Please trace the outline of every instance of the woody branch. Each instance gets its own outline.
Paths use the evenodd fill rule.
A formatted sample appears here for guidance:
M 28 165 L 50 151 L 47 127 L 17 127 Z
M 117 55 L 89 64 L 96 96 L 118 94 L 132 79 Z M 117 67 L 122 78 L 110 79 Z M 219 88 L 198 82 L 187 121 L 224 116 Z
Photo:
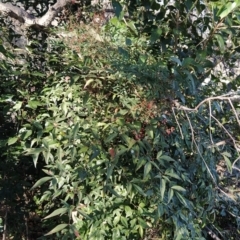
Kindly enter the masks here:
M 44 16 L 40 17 L 35 17 L 34 15 L 30 14 L 20 7 L 15 6 L 9 3 L 0 3 L 0 12 L 4 15 L 8 16 L 17 20 L 21 23 L 27 28 L 36 25 L 43 27 L 48 27 L 57 15 L 68 3 L 72 2 L 72 0 L 58 0 L 54 5 L 50 6 L 49 5 L 49 9 Z

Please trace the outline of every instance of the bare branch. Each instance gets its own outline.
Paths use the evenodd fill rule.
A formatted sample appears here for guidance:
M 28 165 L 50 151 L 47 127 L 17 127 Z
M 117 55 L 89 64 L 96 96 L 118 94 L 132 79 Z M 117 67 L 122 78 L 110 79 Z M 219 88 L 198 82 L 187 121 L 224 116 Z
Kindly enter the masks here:
M 226 96 L 228 95 L 224 95 L 220 96 L 212 97 L 207 98 L 201 102 L 194 108 L 189 108 L 181 105 L 178 101 L 172 100 L 172 103 L 176 106 L 175 109 L 188 111 L 197 112 L 200 106 L 202 106 L 204 103 L 214 100 L 227 101 L 232 100 L 230 101 L 235 101 L 240 99 L 240 95 Z
M 17 20 L 22 23 L 25 27 L 29 27 L 35 25 L 36 25 L 43 27 L 48 27 L 57 15 L 68 3 L 72 2 L 72 0 L 58 0 L 54 5 L 50 6 L 48 12 L 43 16 L 39 18 L 35 17 L 35 16 L 30 14 L 23 9 L 19 7 L 13 5 L 9 3 L 0 3 L 0 12 L 5 15 L 13 18 Z

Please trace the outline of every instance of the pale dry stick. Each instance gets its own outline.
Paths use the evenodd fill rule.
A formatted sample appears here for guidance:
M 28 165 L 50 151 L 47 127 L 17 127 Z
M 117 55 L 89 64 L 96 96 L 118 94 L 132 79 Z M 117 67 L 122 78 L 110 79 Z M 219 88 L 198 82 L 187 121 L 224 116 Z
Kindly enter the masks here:
M 240 169 L 236 167 L 233 166 L 237 163 L 238 160 L 239 162 L 240 158 L 239 156 L 236 160 L 235 159 L 232 165 L 233 167 L 234 168 L 240 171 Z
M 218 119 L 212 115 L 211 116 L 218 124 L 223 130 L 224 128 L 224 130 L 230 138 L 231 139 L 236 150 L 237 150 L 236 141 L 224 126 L 220 123 Z
M 240 220 L 240 217 L 227 210 L 226 210 L 229 214 L 236 218 L 239 218 Z
M 176 117 L 175 111 L 173 106 L 172 110 L 174 115 L 174 117 L 177 123 L 181 136 L 182 139 L 184 139 L 184 137 L 179 123 Z
M 209 136 L 212 144 L 214 144 L 212 136 L 211 129 L 212 124 L 210 123 L 212 123 L 211 119 L 212 111 L 211 105 L 211 101 L 209 100 L 208 104 L 209 102 L 209 110 L 210 114 L 209 121 Z
M 239 173 L 240 171 L 240 169 L 239 168 L 232 165 L 232 168 L 238 171 Z
M 228 99 L 229 102 L 231 106 L 235 116 L 237 120 L 239 127 L 240 125 L 240 121 L 238 117 L 238 115 L 235 108 L 234 107 L 232 103 L 231 99 Z
M 217 240 L 222 240 L 208 227 L 205 228 L 208 230 L 208 234 L 210 235 L 212 239 Z M 221 235 L 222 235 L 222 234 L 221 233 Z
M 190 120 L 187 114 L 186 115 L 186 116 L 188 120 L 192 134 L 193 138 L 193 141 L 196 147 L 197 151 L 199 155 L 203 161 L 207 169 L 207 170 L 209 173 L 217 189 L 221 192 L 226 196 L 236 202 L 236 200 L 232 198 L 220 188 L 217 184 L 217 183 L 214 178 L 204 158 L 202 155 L 200 150 L 194 138 L 194 134 L 192 125 Z
M 234 113 L 237 118 L 237 120 L 239 123 L 240 125 L 240 122 L 237 116 L 237 114 L 232 104 L 231 100 L 233 100 L 240 99 L 240 96 L 236 96 L 236 95 L 231 97 L 227 97 L 225 96 L 232 94 L 230 93 L 220 96 L 214 97 L 211 97 L 206 99 L 201 102 L 194 108 L 190 108 L 182 106 L 177 102 L 175 101 L 172 102 L 177 106 L 178 111 L 179 110 L 184 110 L 186 114 L 186 111 L 198 111 L 199 107 L 204 104 L 204 103 L 209 102 L 212 100 L 226 100 L 231 102 L 230 104 L 233 108 Z M 223 125 L 220 123 L 218 119 L 213 116 L 211 112 L 210 113 L 210 117 L 214 119 L 223 130 L 224 128 L 224 130 L 231 139 L 233 142 L 235 149 L 237 149 L 236 142 L 236 141 Z M 175 118 L 177 121 L 176 117 Z
M 235 108 L 232 103 L 231 99 L 229 99 L 229 102 L 231 106 L 233 111 L 238 123 L 238 124 L 240 128 L 240 121 L 238 117 L 238 115 Z M 240 157 L 239 157 L 233 162 L 232 167 L 233 168 L 239 171 L 240 173 L 240 169 L 234 166 L 239 159 L 240 161 Z M 236 144 L 236 149 L 239 154 L 239 149 Z
M 240 157 L 239 157 L 233 162 L 232 167 L 232 169 L 234 169 L 238 171 L 238 173 L 236 175 L 236 181 L 238 185 L 238 181 L 240 181 L 238 179 L 240 171 L 239 165 L 237 168 L 235 165 L 236 164 L 239 159 L 240 161 Z
M 185 110 L 184 112 L 187 118 L 190 125 L 191 132 L 192 134 L 192 138 L 191 147 L 193 152 L 193 147 L 194 143 L 193 139 L 195 139 L 194 131 L 190 121 L 190 118 L 189 118 L 187 113 L 186 112 Z
M 198 153 L 204 162 L 204 164 L 205 164 L 208 171 L 211 177 L 216 185 L 217 187 L 217 183 L 216 183 L 214 178 L 207 164 L 200 151 L 195 140 L 194 136 L 194 132 L 191 122 L 187 113 L 185 111 L 186 116 L 188 120 L 192 135 L 192 141 L 195 145 Z
M 225 94 L 219 96 L 219 97 L 223 97 L 233 95 L 237 96 L 235 95 L 240 94 L 240 91 L 235 91 L 233 92 L 229 92 Z
M 233 143 L 234 147 L 235 148 L 237 152 L 239 152 L 236 142 L 236 141 L 232 136 L 227 130 L 218 120 L 218 119 L 213 116 L 212 116 L 219 125 L 221 127 L 222 127 L 231 139 Z M 238 157 L 234 162 L 233 161 L 232 168 L 233 168 L 239 171 L 240 173 L 240 169 L 234 166 L 235 164 L 239 159 Z
M 192 5 L 190 9 L 189 9 L 187 14 L 184 20 L 185 24 L 187 23 L 187 20 L 191 14 L 192 11 L 196 6 L 198 2 L 198 0 L 196 0 Z M 196 16 L 195 13 L 194 15 Z
M 235 96 L 237 95 L 230 97 L 224 97 L 227 95 L 221 95 L 223 96 L 211 97 L 210 97 L 202 101 L 194 108 L 190 108 L 180 105 L 178 101 L 172 100 L 172 101 L 175 105 L 178 110 L 195 111 L 197 111 L 202 104 L 203 106 L 203 104 L 212 100 L 220 100 L 225 101 L 231 99 L 231 100 L 235 100 L 240 99 L 240 96 Z
M 220 188 L 219 187 L 216 182 L 204 158 L 202 155 L 200 150 L 194 137 L 194 131 L 191 122 L 187 113 L 187 111 L 198 111 L 198 108 L 203 104 L 212 100 L 225 100 L 229 101 L 233 100 L 240 99 L 240 96 L 235 96 L 237 95 L 230 97 L 225 97 L 231 94 L 224 94 L 226 95 L 215 97 L 211 97 L 206 99 L 201 102 L 194 108 L 189 108 L 182 106 L 177 102 L 176 103 L 173 101 L 177 107 L 178 110 L 184 110 L 185 113 L 188 120 L 192 135 L 192 140 L 196 147 L 197 151 L 199 155 L 203 161 L 217 189 L 226 196 L 236 202 L 236 200 L 231 197 Z M 210 117 L 214 119 L 223 130 L 225 131 L 232 141 L 235 148 L 237 151 L 236 141 L 233 137 L 224 126 L 220 123 L 218 119 L 212 115 L 212 112 L 210 112 Z M 176 121 L 181 133 L 182 139 L 183 137 L 180 125 L 176 117 L 175 112 L 173 107 L 174 116 L 176 120 Z M 233 166 L 239 159 L 239 158 L 234 161 Z M 237 115 L 236 110 L 234 113 L 236 117 Z M 232 107 L 232 102 L 230 104 Z M 235 110 L 234 108 L 233 112 Z

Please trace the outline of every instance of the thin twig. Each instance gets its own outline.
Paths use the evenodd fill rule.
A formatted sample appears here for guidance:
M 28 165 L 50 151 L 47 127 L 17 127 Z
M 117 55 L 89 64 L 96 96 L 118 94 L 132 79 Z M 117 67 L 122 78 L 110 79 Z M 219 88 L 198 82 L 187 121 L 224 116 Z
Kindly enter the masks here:
M 192 135 L 192 140 L 194 143 L 196 148 L 199 155 L 203 161 L 210 175 L 213 180 L 213 181 L 217 187 L 217 184 L 207 164 L 203 156 L 202 155 L 200 150 L 195 140 L 194 133 L 194 131 L 190 120 L 188 114 L 186 114 L 186 116 L 188 120 Z
M 178 121 L 176 117 L 175 111 L 173 107 L 172 109 L 173 113 L 178 126 L 181 136 L 182 139 L 184 139 L 184 137 L 182 131 L 182 130 Z
M 197 112 L 200 107 L 204 104 L 208 102 L 209 104 L 209 111 L 210 125 L 209 123 L 210 131 L 210 138 L 213 145 L 214 146 L 215 145 L 212 138 L 211 129 L 211 119 L 213 119 L 216 121 L 220 128 L 222 128 L 225 132 L 230 138 L 236 150 L 238 149 L 236 143 L 237 142 L 234 138 L 230 133 L 217 118 L 213 116 L 211 106 L 211 102 L 212 100 L 216 100 L 229 101 L 230 104 L 237 119 L 238 124 L 240 125 L 240 122 L 238 118 L 237 113 L 232 103 L 232 100 L 240 99 L 240 96 L 229 96 L 235 93 L 229 93 L 224 95 L 215 97 L 210 97 L 206 99 L 201 102 L 194 108 L 189 108 L 182 106 L 177 102 L 178 103 L 174 105 L 177 107 L 173 107 L 173 113 L 181 133 L 182 138 L 184 138 L 181 129 L 179 122 L 176 117 L 176 113 L 175 113 L 174 109 L 183 110 L 188 121 L 190 129 L 192 136 L 192 144 L 193 142 L 197 151 L 197 152 L 204 163 L 209 174 L 213 181 L 213 182 L 218 190 L 226 196 L 234 201 L 236 201 L 236 200 L 232 198 L 219 187 L 206 161 L 203 156 L 195 139 L 193 126 L 187 112 L 191 112 L 193 111 Z M 233 166 L 235 169 L 234 165 L 240 158 L 238 158 L 233 162 Z M 226 144 L 226 140 L 225 142 L 221 142 L 217 144 Z
M 240 169 L 236 167 L 235 168 L 235 164 L 240 160 L 240 157 L 239 157 L 233 162 L 232 167 L 233 168 L 239 171 L 240 173 Z
M 221 124 L 217 118 L 212 115 L 211 117 L 215 120 L 222 129 L 224 129 L 224 130 L 231 139 L 233 142 L 235 149 L 237 149 L 236 142 L 236 141 L 225 127 Z
M 194 108 L 190 108 L 183 106 L 178 103 L 178 106 L 179 107 L 175 107 L 179 110 L 193 111 L 197 112 L 201 105 L 202 105 L 207 102 L 214 100 L 229 101 L 229 99 L 231 100 L 235 100 L 240 99 L 240 96 L 232 96 L 226 97 L 226 95 L 221 95 L 223 96 L 211 97 L 210 97 L 202 101 Z M 176 106 L 177 104 L 174 102 L 176 101 L 172 101 Z
M 238 123 L 238 124 L 240 128 L 240 123 L 236 110 L 233 105 L 231 99 L 228 99 L 229 102 L 231 106 L 233 111 Z
M 211 101 L 209 101 L 209 113 L 210 111 L 209 118 L 209 133 L 210 139 L 212 144 L 214 144 L 212 136 L 211 129 L 212 128 L 211 125 L 211 118 L 212 112 L 211 105 Z

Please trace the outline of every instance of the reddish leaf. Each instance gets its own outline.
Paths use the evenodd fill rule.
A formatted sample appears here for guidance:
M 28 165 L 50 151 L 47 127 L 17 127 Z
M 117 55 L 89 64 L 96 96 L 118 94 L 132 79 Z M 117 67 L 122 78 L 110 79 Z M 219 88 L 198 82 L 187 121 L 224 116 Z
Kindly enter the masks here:
M 110 153 L 112 160 L 115 156 L 115 154 L 116 154 L 114 149 L 112 148 L 109 149 L 109 155 Z

